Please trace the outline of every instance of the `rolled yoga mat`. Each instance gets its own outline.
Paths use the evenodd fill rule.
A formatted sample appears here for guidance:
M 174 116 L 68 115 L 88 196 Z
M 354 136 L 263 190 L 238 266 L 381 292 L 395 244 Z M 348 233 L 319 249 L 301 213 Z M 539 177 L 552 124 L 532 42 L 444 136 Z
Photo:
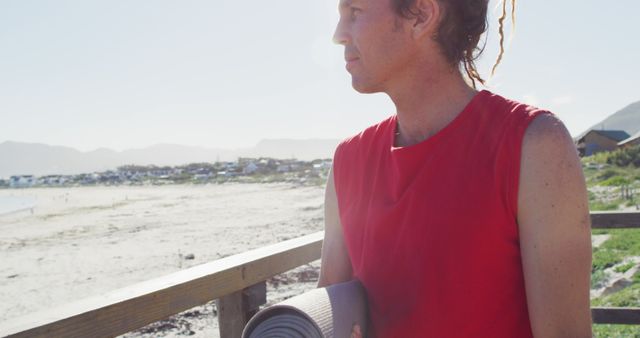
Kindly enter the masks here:
M 356 280 L 351 281 L 313 290 L 271 306 L 260 311 L 247 323 L 243 332 L 242 338 L 350 338 L 353 327 L 358 324 L 363 337 L 366 337 L 367 319 L 367 312 L 366 293 L 360 282 Z

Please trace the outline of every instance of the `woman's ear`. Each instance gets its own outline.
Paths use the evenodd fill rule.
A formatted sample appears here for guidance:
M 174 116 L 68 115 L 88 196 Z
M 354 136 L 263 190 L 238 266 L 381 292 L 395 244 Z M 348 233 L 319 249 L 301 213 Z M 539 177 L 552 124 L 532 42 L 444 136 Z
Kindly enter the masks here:
M 414 38 L 421 38 L 426 37 L 430 38 L 436 34 L 442 14 L 442 4 L 437 0 L 416 0 L 411 8 L 413 16 L 412 34 Z

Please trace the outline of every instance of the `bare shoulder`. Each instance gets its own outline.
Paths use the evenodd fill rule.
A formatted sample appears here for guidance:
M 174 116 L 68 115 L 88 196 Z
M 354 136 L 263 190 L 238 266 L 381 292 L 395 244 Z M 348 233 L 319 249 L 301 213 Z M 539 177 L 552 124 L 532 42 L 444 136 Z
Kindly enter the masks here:
M 589 304 L 589 286 L 591 263 L 590 224 L 586 186 L 577 150 L 568 131 L 558 118 L 549 114 L 540 114 L 530 123 L 523 138 L 517 213 L 523 269 L 531 323 L 534 336 L 555 337 L 591 337 L 591 322 Z
M 527 180 L 541 180 L 534 183 L 547 183 L 556 182 L 563 177 L 571 177 L 575 181 L 583 180 L 582 171 L 577 149 L 567 129 L 561 120 L 551 114 L 539 114 L 529 125 L 523 137 L 521 161 L 521 185 L 531 183 Z M 546 184 L 546 190 L 553 194 L 555 189 L 568 188 L 564 185 L 552 185 Z
M 522 146 L 520 180 L 518 198 L 518 216 L 520 227 L 535 225 L 536 228 L 552 226 L 559 227 L 567 227 L 571 225 L 589 228 L 588 203 L 585 180 L 577 150 L 568 131 L 562 122 L 556 116 L 549 114 L 540 114 L 529 125 L 524 136 Z
M 571 150 L 575 150 L 572 139 L 563 122 L 557 117 L 555 115 L 542 113 L 535 117 L 528 127 L 524 136 L 523 143 L 523 150 L 535 151 L 539 146 L 549 146 L 553 145 L 558 146 L 570 146 Z

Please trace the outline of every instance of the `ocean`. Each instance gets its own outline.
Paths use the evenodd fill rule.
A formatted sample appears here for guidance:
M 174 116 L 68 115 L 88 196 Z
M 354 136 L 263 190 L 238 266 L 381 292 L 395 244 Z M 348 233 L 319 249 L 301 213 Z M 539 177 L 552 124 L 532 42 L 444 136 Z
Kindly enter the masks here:
M 19 211 L 31 209 L 35 207 L 37 203 L 36 198 L 32 196 L 0 196 L 0 215 L 3 215 Z

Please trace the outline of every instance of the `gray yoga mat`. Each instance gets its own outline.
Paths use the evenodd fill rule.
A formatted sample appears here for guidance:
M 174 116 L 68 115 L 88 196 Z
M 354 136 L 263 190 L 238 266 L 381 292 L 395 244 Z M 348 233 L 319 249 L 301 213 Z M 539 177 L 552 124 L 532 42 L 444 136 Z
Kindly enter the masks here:
M 367 315 L 366 292 L 358 280 L 332 285 L 328 287 L 315 289 L 264 309 L 257 313 L 247 324 L 243 332 L 242 338 L 349 338 L 355 323 L 361 327 L 362 337 L 366 337 Z

